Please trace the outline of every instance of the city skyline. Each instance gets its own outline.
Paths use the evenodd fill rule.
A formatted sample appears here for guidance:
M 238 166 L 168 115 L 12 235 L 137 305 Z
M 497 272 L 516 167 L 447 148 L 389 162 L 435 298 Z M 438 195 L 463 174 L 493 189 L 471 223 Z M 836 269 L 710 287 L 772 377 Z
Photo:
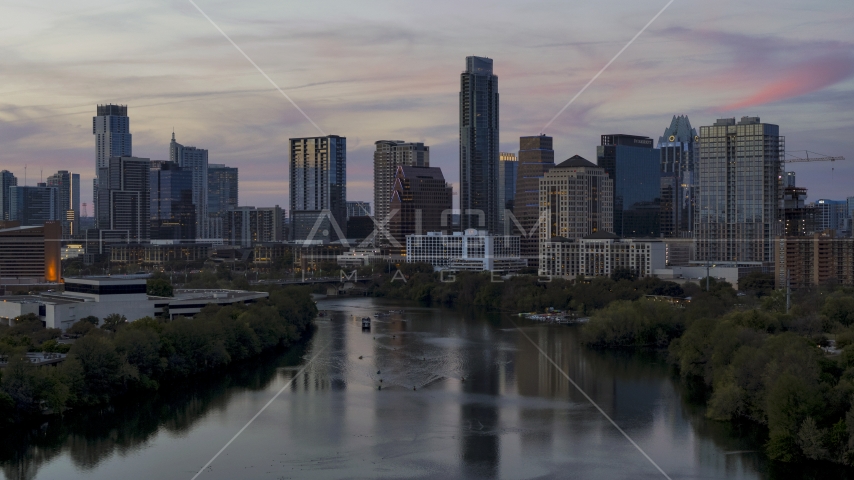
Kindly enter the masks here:
M 611 1 L 607 7 L 621 11 L 620 16 L 599 16 L 600 5 L 548 5 L 554 15 L 539 22 L 523 22 L 536 12 L 499 2 L 486 15 L 488 27 L 463 30 L 447 25 L 458 23 L 417 5 L 384 7 L 385 3 L 342 7 L 341 28 L 299 25 L 322 5 L 303 6 L 289 18 L 273 5 L 255 4 L 240 12 L 226 5 L 199 4 L 324 130 L 348 137 L 348 200 L 371 200 L 373 142 L 387 137 L 431 145 L 431 164 L 442 168 L 458 193 L 458 66 L 466 55 L 486 56 L 495 59 L 495 72 L 502 80 L 501 151 L 513 151 L 518 138 L 538 131 L 663 5 Z M 163 141 L 174 127 L 189 144 L 205 146 L 214 162 L 241 168 L 241 205 L 287 204 L 287 138 L 318 134 L 314 128 L 292 105 L 285 101 L 191 5 L 175 2 L 173 13 L 155 5 L 83 7 L 90 14 L 62 24 L 73 7 L 3 6 L 0 17 L 39 20 L 5 25 L 0 45 L 7 52 L 4 105 L 0 106 L 0 136 L 8 147 L 0 155 L 0 166 L 23 180 L 24 163 L 30 166 L 29 185 L 35 184 L 35 172 L 80 171 L 82 185 L 91 185 L 94 163 L 90 122 L 93 104 L 127 104 L 134 137 L 134 156 L 168 160 L 168 148 Z M 673 115 L 687 114 L 695 125 L 710 124 L 721 117 L 759 116 L 784 127 L 790 151 L 806 149 L 850 158 L 854 142 L 847 134 L 854 122 L 844 114 L 854 105 L 854 60 L 850 53 L 854 35 L 847 30 L 853 15 L 842 6 L 782 2 L 774 9 L 675 2 L 545 133 L 555 138 L 556 158 L 593 157 L 600 134 L 624 132 L 656 138 Z M 813 201 L 820 197 L 843 199 L 848 193 L 844 178 L 854 172 L 854 165 L 846 162 L 790 165 Z M 133 14 L 142 27 L 106 45 L 87 27 Z M 372 30 L 371 24 L 402 18 L 406 19 L 380 38 Z M 185 28 L 164 38 L 154 35 L 154 31 L 177 21 Z M 70 50 L 63 44 L 68 36 L 100 48 Z M 516 23 L 537 26 L 537 30 L 495 28 Z M 295 26 L 291 34 L 274 33 L 272 25 Z M 92 204 L 90 189 L 82 188 L 81 202 Z M 111 70 L 109 59 L 121 59 L 126 67 Z M 438 30 L 460 32 L 450 39 L 436 35 Z M 760 13 L 767 20 L 756 26 L 750 18 Z M 374 19 L 358 10 L 382 13 Z

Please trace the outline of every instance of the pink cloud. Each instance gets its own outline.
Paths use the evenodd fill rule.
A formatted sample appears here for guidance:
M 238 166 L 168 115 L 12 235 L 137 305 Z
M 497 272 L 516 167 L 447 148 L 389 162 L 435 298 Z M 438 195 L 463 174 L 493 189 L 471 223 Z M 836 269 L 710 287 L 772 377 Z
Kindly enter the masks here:
M 849 56 L 842 57 L 841 56 L 823 58 L 807 61 L 791 67 L 779 75 L 777 79 L 765 85 L 758 91 L 747 97 L 725 106 L 722 110 L 735 110 L 789 99 L 820 90 L 844 80 L 854 74 L 854 60 Z

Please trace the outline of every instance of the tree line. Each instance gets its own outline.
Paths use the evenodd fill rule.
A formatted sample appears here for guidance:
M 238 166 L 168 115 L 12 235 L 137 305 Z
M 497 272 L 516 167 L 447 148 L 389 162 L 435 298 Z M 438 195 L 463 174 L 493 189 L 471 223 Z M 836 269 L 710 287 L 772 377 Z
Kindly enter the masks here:
M 78 337 L 68 349 L 67 359 L 56 367 L 36 367 L 26 360 L 24 353 L 28 351 L 43 351 L 55 344 L 60 335 L 58 330 L 44 328 L 37 316 L 27 316 L 16 319 L 14 326 L 0 326 L 0 355 L 7 359 L 7 366 L 0 371 L 0 423 L 22 420 L 48 411 L 60 414 L 72 407 L 107 405 L 112 399 L 134 392 L 156 390 L 163 384 L 218 369 L 275 348 L 286 347 L 300 340 L 317 314 L 316 306 L 306 288 L 271 288 L 270 297 L 248 305 L 217 306 L 210 304 L 194 317 L 171 320 L 147 317 L 131 322 L 119 314 L 111 315 L 102 322 L 91 318 L 80 319 L 68 332 Z

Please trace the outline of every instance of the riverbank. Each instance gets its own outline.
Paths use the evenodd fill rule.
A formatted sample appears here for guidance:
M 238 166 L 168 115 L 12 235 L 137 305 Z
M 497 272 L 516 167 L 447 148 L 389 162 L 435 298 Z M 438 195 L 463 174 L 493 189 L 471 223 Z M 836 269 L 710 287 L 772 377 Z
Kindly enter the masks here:
M 286 348 L 302 339 L 317 314 L 317 309 L 307 290 L 299 288 L 273 289 L 269 298 L 253 304 L 224 307 L 209 305 L 193 318 L 181 318 L 171 321 L 149 318 L 107 325 L 103 328 L 81 325 L 82 336 L 70 347 L 66 361 L 57 367 L 44 368 L 34 367 L 21 357 L 28 346 L 52 336 L 39 322 L 25 321 L 0 332 L 0 346 L 9 357 L 9 363 L 0 376 L 0 423 L 16 422 L 48 412 L 60 414 L 70 408 L 104 406 L 119 398 L 148 391 L 155 391 L 163 384 L 222 369 L 234 363 L 244 361 L 277 348 Z

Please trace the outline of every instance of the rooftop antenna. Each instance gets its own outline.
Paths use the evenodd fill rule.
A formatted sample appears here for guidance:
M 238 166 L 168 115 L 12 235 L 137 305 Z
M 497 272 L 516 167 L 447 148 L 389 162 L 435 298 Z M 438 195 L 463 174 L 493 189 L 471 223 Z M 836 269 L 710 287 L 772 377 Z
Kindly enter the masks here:
M 27 186 L 27 164 L 25 164 L 25 186 Z

